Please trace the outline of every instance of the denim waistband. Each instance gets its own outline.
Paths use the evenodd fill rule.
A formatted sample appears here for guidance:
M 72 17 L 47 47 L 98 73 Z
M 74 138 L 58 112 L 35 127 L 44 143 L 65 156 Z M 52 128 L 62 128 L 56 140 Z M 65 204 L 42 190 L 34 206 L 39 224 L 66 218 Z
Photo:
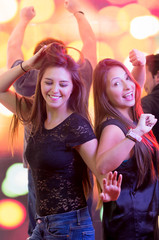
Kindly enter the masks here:
M 44 222 L 57 221 L 62 219 L 65 220 L 72 218 L 75 218 L 80 219 L 86 217 L 90 217 L 89 210 L 88 212 L 88 207 L 86 207 L 73 211 L 63 213 L 55 214 L 44 216 L 39 216 L 37 213 L 36 218 L 37 219 L 39 219 Z

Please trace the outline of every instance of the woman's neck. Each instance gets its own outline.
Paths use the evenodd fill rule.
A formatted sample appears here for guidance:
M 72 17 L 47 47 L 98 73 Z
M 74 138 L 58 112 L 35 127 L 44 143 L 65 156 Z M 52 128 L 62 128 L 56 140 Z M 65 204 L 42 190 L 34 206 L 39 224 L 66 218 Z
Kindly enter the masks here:
M 121 109 L 120 112 L 121 114 L 130 121 L 134 122 L 132 121 L 134 121 L 133 115 L 133 111 L 132 108 L 127 109 L 122 111 Z
M 47 111 L 47 119 L 45 121 L 44 125 L 46 129 L 51 129 L 56 126 L 62 122 L 73 113 L 71 110 L 67 110 L 62 112 L 56 111 L 50 111 L 52 112 Z

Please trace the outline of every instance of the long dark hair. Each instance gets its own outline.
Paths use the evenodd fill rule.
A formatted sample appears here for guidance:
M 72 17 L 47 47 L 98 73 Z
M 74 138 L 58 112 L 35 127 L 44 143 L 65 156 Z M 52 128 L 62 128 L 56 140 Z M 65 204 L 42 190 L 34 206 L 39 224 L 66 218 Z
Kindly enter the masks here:
M 135 104 L 132 108 L 133 120 L 137 123 L 140 117 L 143 112 L 140 99 L 141 97 L 141 90 L 139 85 L 133 77 L 127 68 L 120 62 L 116 60 L 110 59 L 104 59 L 98 63 L 94 71 L 93 78 L 93 84 L 94 104 L 95 126 L 95 131 L 97 135 L 97 129 L 105 117 L 117 119 L 123 123 L 128 130 L 135 127 L 135 124 L 130 121 L 120 113 L 117 109 L 113 107 L 108 99 L 106 92 L 106 84 L 108 71 L 113 67 L 116 66 L 122 67 L 129 77 L 135 84 L 136 88 L 135 95 Z M 135 144 L 134 149 L 134 155 L 135 155 L 138 172 L 138 182 L 137 187 L 140 187 L 144 182 L 148 174 L 152 180 L 157 177 L 157 173 L 156 169 L 158 165 L 158 146 L 157 142 L 151 130 L 150 132 L 144 135 L 142 141 Z M 157 154 L 157 161 L 154 161 L 154 154 Z
M 60 50 L 60 46 L 57 44 L 52 44 L 46 48 L 42 66 L 41 67 L 39 72 L 38 79 L 36 87 L 34 99 L 31 115 L 29 121 L 31 121 L 34 127 L 33 132 L 36 133 L 39 129 L 45 120 L 46 118 L 46 104 L 41 92 L 41 81 L 44 74 L 47 68 L 52 67 L 61 67 L 68 71 L 71 75 L 71 77 L 73 85 L 73 89 L 72 93 L 68 102 L 68 107 L 71 111 L 79 113 L 81 115 L 87 119 L 89 119 L 88 108 L 87 110 L 86 99 L 86 90 L 85 85 L 80 75 L 79 68 L 80 66 L 75 62 L 73 58 L 64 51 L 63 46 Z

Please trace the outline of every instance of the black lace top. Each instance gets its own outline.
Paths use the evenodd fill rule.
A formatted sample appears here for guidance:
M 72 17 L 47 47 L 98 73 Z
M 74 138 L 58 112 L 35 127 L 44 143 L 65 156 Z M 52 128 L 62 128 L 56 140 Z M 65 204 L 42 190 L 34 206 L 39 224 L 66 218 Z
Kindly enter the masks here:
M 33 138 L 31 137 L 28 141 L 26 152 L 26 157 L 31 168 L 35 184 L 37 203 L 36 202 L 37 212 L 40 216 L 44 216 L 52 214 L 61 213 L 79 209 L 86 206 L 86 202 L 83 190 L 82 179 L 84 169 L 86 166 L 83 160 L 74 147 L 82 144 L 95 138 L 95 136 L 89 122 L 78 114 L 73 113 L 56 127 L 50 130 L 43 128 L 41 133 L 37 133 Z

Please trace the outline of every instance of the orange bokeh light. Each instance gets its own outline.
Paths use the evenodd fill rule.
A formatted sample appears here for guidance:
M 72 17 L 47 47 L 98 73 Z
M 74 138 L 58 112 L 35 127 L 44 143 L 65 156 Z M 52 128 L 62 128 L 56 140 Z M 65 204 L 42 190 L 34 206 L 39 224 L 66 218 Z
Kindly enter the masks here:
M 0 227 L 7 229 L 11 229 L 16 228 L 21 225 L 24 221 L 26 216 L 26 210 L 24 206 L 18 201 L 11 199 L 5 199 L 0 201 Z

